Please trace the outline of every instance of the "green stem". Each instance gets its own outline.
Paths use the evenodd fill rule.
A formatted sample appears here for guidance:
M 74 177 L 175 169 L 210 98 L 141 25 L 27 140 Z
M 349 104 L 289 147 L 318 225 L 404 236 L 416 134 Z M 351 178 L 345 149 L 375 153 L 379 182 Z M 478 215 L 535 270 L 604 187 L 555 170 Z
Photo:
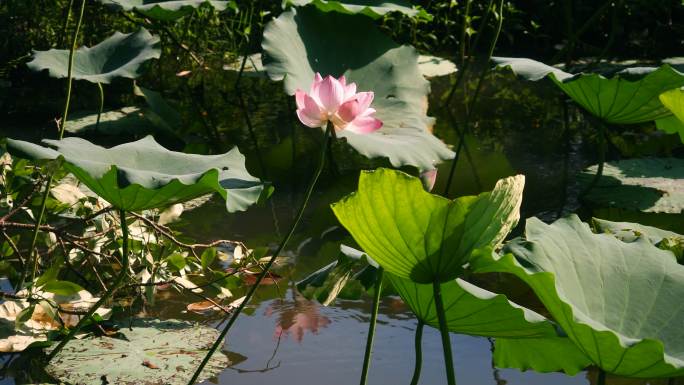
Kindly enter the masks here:
M 96 124 L 96 130 L 100 129 L 99 128 L 101 116 L 103 112 L 104 102 L 104 92 L 102 84 L 98 82 L 97 84 L 99 92 L 100 102 L 99 107 Z
M 92 316 L 114 293 L 121 285 L 128 272 L 129 264 L 129 250 L 128 246 L 129 236 L 128 226 L 126 220 L 126 214 L 125 210 L 120 210 L 119 214 L 122 232 L 122 261 L 121 270 L 115 279 L 114 283 L 88 311 L 79 321 L 60 342 L 49 354 L 47 358 L 47 362 L 51 361 L 63 348 L 82 328 L 86 322 L 90 320 Z
M 268 273 L 275 260 L 286 246 L 292 236 L 296 230 L 313 192 L 315 186 L 323 169 L 325 162 L 327 143 L 331 138 L 331 132 L 334 128 L 332 123 L 329 122 L 325 134 L 325 145 L 321 148 L 319 164 L 307 189 L 302 203 L 290 229 L 260 273 L 256 281 L 252 286 L 239 306 L 235 309 L 228 322 L 208 352 L 188 383 L 188 385 L 194 385 L 209 360 L 221 344 L 229 331 L 245 307 L 250 301 L 261 282 Z
M 422 366 L 422 339 L 424 324 L 423 320 L 419 320 L 416 328 L 415 335 L 415 364 L 413 376 L 410 385 L 417 385 L 419 380 Z
M 443 351 L 445 362 L 446 374 L 448 385 L 456 385 L 456 382 L 454 370 L 453 359 L 448 328 L 441 292 L 441 285 L 439 281 L 435 281 L 433 284 L 433 290 L 435 305 L 439 323 L 439 327 L 442 341 Z
M 73 61 L 79 32 L 82 22 L 86 0 L 82 0 L 80 14 L 74 34 L 72 44 L 69 55 L 68 76 L 67 94 L 64 111 L 60 124 L 59 135 L 60 141 L 63 137 L 71 95 L 72 83 L 72 73 Z M 31 284 L 35 281 L 36 272 L 39 262 L 39 254 L 35 251 L 37 243 L 39 229 L 44 217 L 47 199 L 49 195 L 54 175 L 50 175 L 42 198 L 41 205 L 34 230 L 30 247 L 29 252 L 33 259 L 33 267 L 31 277 Z M 18 287 L 22 287 L 25 281 L 26 276 L 26 272 L 24 271 L 20 280 Z M 32 293 L 33 288 L 31 285 L 30 294 Z
M 475 105 L 476 105 L 485 77 L 488 72 L 486 66 L 479 77 L 470 107 L 468 108 L 465 122 L 462 130 L 458 147 L 456 154 L 452 161 L 446 186 L 445 185 L 444 195 L 448 197 L 448 193 L 451 185 L 461 149 L 465 140 L 465 136 L 469 128 L 470 121 L 471 121 Z M 496 46 L 501 32 L 504 18 L 503 14 L 504 8 L 504 1 L 501 0 L 499 4 L 499 18 L 495 35 L 490 44 L 486 61 L 487 64 L 493 55 Z
M 603 370 L 599 368 L 598 370 L 598 374 L 597 385 L 605 385 L 606 383 L 606 372 Z
M 66 38 L 71 12 L 71 11 L 73 7 L 74 0 L 70 0 L 65 12 L 64 20 L 62 28 L 62 32 L 60 35 L 58 46 L 61 48 Z
M 373 343 L 376 324 L 382 287 L 383 273 L 384 269 L 379 266 L 375 283 L 374 292 L 373 304 L 369 326 L 365 350 L 362 372 L 360 380 L 360 385 L 365 385 L 367 382 L 367 378 L 369 370 L 372 353 Z
M 456 80 L 452 86 L 449 92 L 447 97 L 444 101 L 442 105 L 443 109 L 447 107 L 450 103 L 456 91 L 459 87 L 466 74 L 468 71 L 469 67 L 473 60 L 465 60 L 463 64 L 457 73 Z M 471 52 L 475 52 L 479 45 L 480 37 L 482 36 L 484 29 L 487 25 L 489 18 L 492 13 L 491 10 L 494 0 L 489 0 L 487 7 L 487 11 L 481 22 L 479 27 L 474 41 L 471 47 Z
M 471 5 L 471 0 L 466 0 L 464 14 L 463 14 L 460 39 L 459 44 L 459 65 L 463 68 L 465 57 L 465 49 L 466 35 L 467 29 L 469 22 L 468 22 Z
M 79 18 L 75 29 L 69 54 L 67 82 L 67 93 L 66 100 L 60 126 L 59 135 L 59 139 L 63 139 L 68 114 L 72 90 L 72 84 L 73 80 L 72 73 L 75 53 L 80 29 L 82 24 L 86 2 L 86 0 L 82 0 Z

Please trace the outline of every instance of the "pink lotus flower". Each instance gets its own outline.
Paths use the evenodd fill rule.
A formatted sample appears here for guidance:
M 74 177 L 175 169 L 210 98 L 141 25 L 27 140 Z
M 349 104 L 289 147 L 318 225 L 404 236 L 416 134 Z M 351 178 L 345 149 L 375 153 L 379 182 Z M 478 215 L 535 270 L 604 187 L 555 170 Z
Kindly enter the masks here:
M 371 133 L 382 127 L 382 121 L 372 116 L 377 111 L 369 106 L 374 98 L 374 92 L 356 92 L 356 83 L 347 84 L 344 75 L 337 79 L 331 76 L 322 78 L 320 74 L 316 73 L 314 81 L 308 94 L 298 89 L 295 94 L 297 107 L 297 114 L 300 120 L 305 125 L 313 128 L 324 127 L 330 120 L 337 131 L 346 130 L 361 134 Z

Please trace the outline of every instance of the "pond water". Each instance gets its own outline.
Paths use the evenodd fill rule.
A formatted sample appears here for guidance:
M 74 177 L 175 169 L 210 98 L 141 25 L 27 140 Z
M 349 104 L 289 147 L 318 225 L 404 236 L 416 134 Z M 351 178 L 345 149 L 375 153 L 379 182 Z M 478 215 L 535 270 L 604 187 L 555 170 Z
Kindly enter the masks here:
M 371 306 L 370 296 L 355 300 L 339 299 L 327 308 L 304 298 L 294 289 L 294 283 L 335 259 L 341 243 L 350 243 L 351 239 L 338 225 L 328 205 L 355 189 L 358 172 L 343 163 L 345 157 L 339 157 L 336 170 L 329 169 L 321 180 L 298 231 L 283 254 L 291 261 L 274 270 L 284 278 L 276 284 L 261 287 L 248 312 L 240 317 L 228 337 L 223 349 L 233 363 L 217 377 L 204 383 L 232 385 L 266 383 L 310 385 L 323 383 L 331 385 L 356 383 L 359 379 Z M 474 194 L 491 189 L 498 178 L 521 173 L 527 177 L 522 212 L 523 218 L 534 216 L 550 221 L 565 213 L 580 212 L 585 218 L 592 213 L 579 207 L 573 175 L 593 161 L 594 147 L 589 129 L 572 108 L 565 115 L 562 102 L 552 88 L 543 85 L 515 83 L 504 78 L 486 83 L 465 139 L 450 196 Z M 276 192 L 267 204 L 233 215 L 226 215 L 222 202 L 212 201 L 185 213 L 175 228 L 199 240 L 230 239 L 242 240 L 250 247 L 275 246 L 288 227 L 299 204 L 310 167 L 299 166 L 293 175 L 279 174 L 275 176 Z M 389 295 L 381 303 L 369 380 L 369 384 L 402 384 L 410 381 L 414 363 L 414 330 L 417 322 L 398 297 Z M 574 377 L 492 368 L 490 340 L 483 338 L 451 334 L 457 378 L 460 384 L 550 384 L 561 385 L 590 384 L 595 377 L 593 372 L 582 372 Z M 437 117 L 434 133 L 457 149 L 467 112 L 460 107 L 450 111 L 437 109 L 447 84 L 434 82 L 430 114 Z M 201 316 L 185 311 L 187 303 L 198 300 L 162 291 L 159 300 L 145 312 L 150 316 L 193 320 L 217 326 L 223 325 L 219 315 Z M 423 339 L 423 364 L 421 384 L 446 383 L 441 343 L 438 331 L 427 327 Z M 443 192 L 450 164 L 440 165 L 435 192 Z M 629 381 L 608 378 L 610 384 L 663 384 L 667 382 Z M 255 166 L 256 161 L 253 150 L 248 163 Z M 5 378 L 0 384 L 14 384 L 14 379 Z

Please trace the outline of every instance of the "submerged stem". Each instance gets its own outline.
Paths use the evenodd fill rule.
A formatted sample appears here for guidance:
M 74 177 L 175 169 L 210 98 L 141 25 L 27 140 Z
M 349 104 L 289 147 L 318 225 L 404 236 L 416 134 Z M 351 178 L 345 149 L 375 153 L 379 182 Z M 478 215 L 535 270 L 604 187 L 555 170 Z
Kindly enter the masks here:
M 410 385 L 417 385 L 420 377 L 422 365 L 422 339 L 424 324 L 423 320 L 419 320 L 416 328 L 415 335 L 415 363 L 414 370 L 412 378 Z
M 285 247 L 296 230 L 306 208 L 325 163 L 327 144 L 331 139 L 331 132 L 334 128 L 332 123 L 329 122 L 325 134 L 325 144 L 321 149 L 319 164 L 305 193 L 304 199 L 299 209 L 292 226 L 260 273 L 256 280 L 237 309 L 235 309 L 231 317 L 219 336 L 211 347 L 188 383 L 188 385 L 194 385 L 209 360 L 221 344 L 229 331 L 245 307 L 250 301 L 261 282 L 268 273 L 275 260 Z
M 92 315 L 108 300 L 121 285 L 125 276 L 128 272 L 129 264 L 129 254 L 128 241 L 129 235 L 128 226 L 126 220 L 126 214 L 125 210 L 120 210 L 119 213 L 122 232 L 122 263 L 121 270 L 115 279 L 114 283 L 88 311 L 79 321 L 50 353 L 47 358 L 47 362 L 51 361 L 63 348 L 82 328 L 87 321 L 91 319 Z
M 446 375 L 448 385 L 456 385 L 452 353 L 448 328 L 444 308 L 441 292 L 441 284 L 438 280 L 433 283 L 433 291 L 436 310 L 439 322 L 439 327 L 442 341 L 443 351 L 445 361 Z
M 364 359 L 360 381 L 360 385 L 364 385 L 366 384 L 372 353 L 374 335 L 379 307 L 380 296 L 382 289 L 382 282 L 384 269 L 379 266 L 374 287 L 374 293 L 373 304 L 369 326 L 365 350 Z
M 102 84 L 98 82 L 97 84 L 99 92 L 100 102 L 99 107 L 96 124 L 96 130 L 100 129 L 99 128 L 101 116 L 103 112 L 104 102 L 104 92 Z

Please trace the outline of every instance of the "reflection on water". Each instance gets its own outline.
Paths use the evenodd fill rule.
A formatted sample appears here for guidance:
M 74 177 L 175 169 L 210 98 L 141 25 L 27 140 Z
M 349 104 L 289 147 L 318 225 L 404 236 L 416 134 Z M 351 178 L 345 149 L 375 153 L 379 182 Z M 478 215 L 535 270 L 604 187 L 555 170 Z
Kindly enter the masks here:
M 331 322 L 329 318 L 321 314 L 319 310 L 320 305 L 317 302 L 309 300 L 300 295 L 296 290 L 291 290 L 292 300 L 275 300 L 268 306 L 265 312 L 265 316 L 269 318 L 275 316 L 276 320 L 276 324 L 273 335 L 274 339 L 277 340 L 291 336 L 296 341 L 300 343 L 302 342 L 307 331 L 315 335 L 319 333 L 319 329 L 327 327 Z

